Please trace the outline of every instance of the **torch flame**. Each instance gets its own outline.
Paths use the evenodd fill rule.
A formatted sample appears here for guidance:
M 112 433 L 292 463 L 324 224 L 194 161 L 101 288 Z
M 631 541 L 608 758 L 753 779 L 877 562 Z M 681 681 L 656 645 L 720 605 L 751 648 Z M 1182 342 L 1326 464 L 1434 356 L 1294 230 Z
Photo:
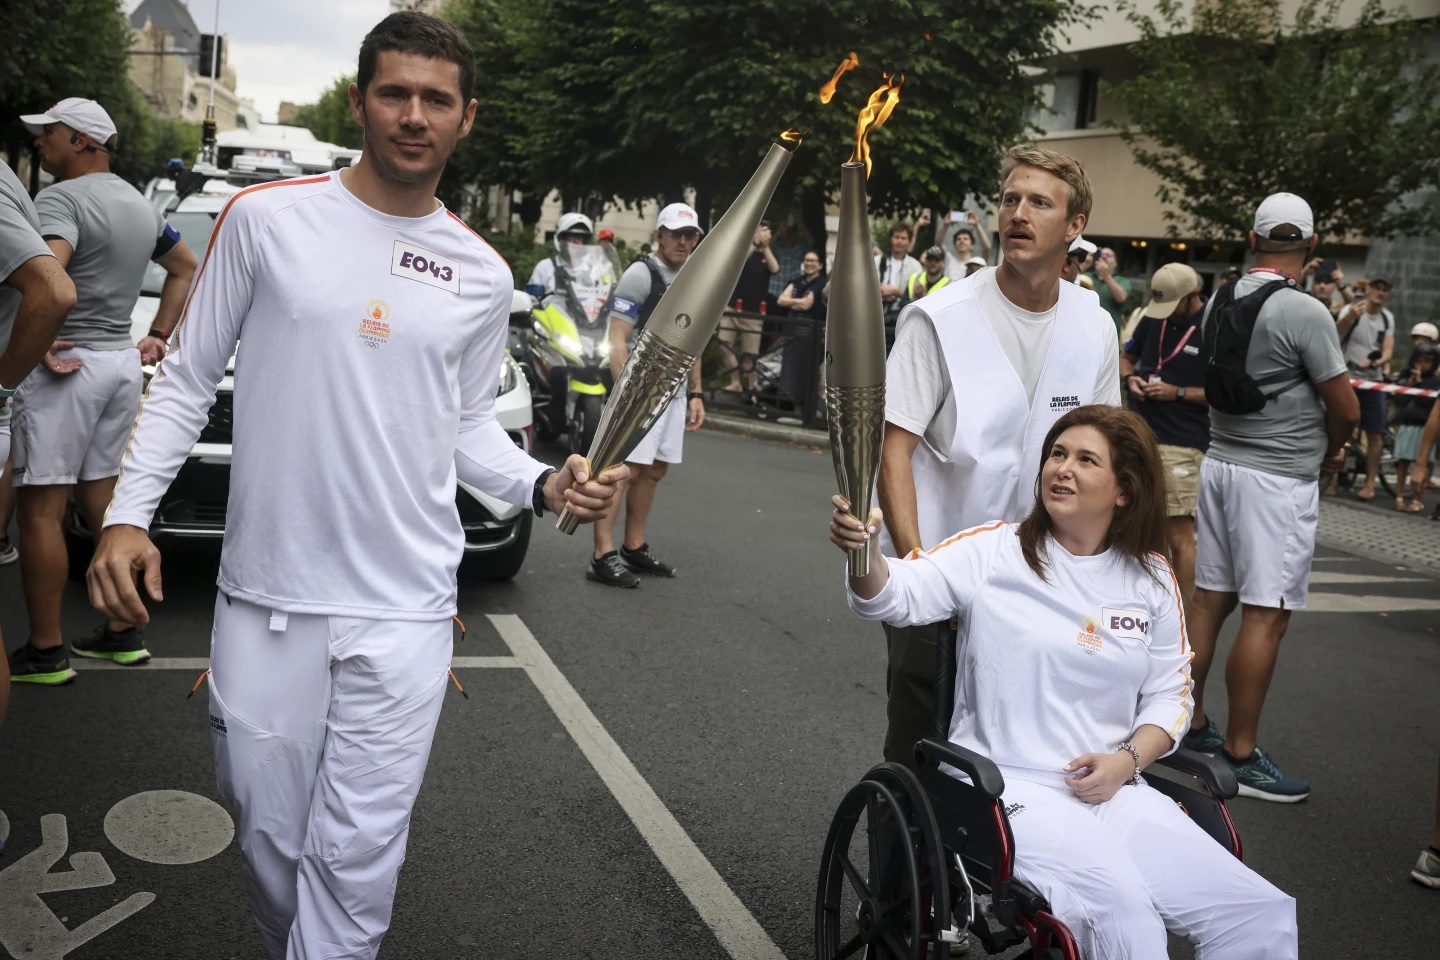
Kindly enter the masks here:
M 828 104 L 835 94 L 839 80 L 845 73 L 859 66 L 858 56 L 854 51 L 850 51 L 848 57 L 840 62 L 829 81 L 820 88 L 819 96 L 822 104 Z
M 803 131 L 792 128 L 783 132 L 780 136 L 780 140 L 794 142 L 797 146 L 801 144 L 807 131 Z
M 885 83 L 871 94 L 865 107 L 861 109 L 857 121 L 855 140 L 855 148 L 849 162 L 861 162 L 865 165 L 867 180 L 872 167 L 868 137 L 871 131 L 884 125 L 900 100 L 900 89 L 904 79 L 903 75 L 893 77 L 887 74 Z

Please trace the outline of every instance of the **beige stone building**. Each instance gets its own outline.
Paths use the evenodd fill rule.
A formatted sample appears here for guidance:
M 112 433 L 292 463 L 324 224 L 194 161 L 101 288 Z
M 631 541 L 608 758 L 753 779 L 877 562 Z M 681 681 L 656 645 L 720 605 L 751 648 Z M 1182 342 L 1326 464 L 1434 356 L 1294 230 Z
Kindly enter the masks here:
M 1034 119 L 1044 129 L 1042 145 L 1074 156 L 1084 164 L 1095 191 L 1095 207 L 1085 236 L 1100 244 L 1115 247 L 1125 274 L 1144 280 L 1162 263 L 1177 260 L 1188 263 L 1207 279 L 1231 264 L 1241 265 L 1245 254 L 1243 238 L 1169 237 L 1163 204 L 1158 199 L 1159 178 L 1136 162 L 1114 124 L 1125 124 L 1124 111 L 1102 90 L 1101 81 L 1121 81 L 1134 75 L 1136 67 L 1128 48 L 1140 38 L 1137 30 L 1115 6 L 1099 5 L 1094 19 L 1073 31 L 1062 41 L 1060 55 L 1041 65 L 1053 74 L 1044 94 L 1049 106 Z M 1372 243 L 1364 238 L 1348 238 L 1343 243 L 1323 238 L 1325 255 L 1339 260 L 1349 278 L 1384 274 L 1395 284 L 1397 312 L 1404 326 L 1428 318 L 1440 305 L 1440 271 L 1433 265 L 1427 274 L 1409 260 L 1416 256 L 1433 257 L 1437 238 L 1411 238 Z M 1409 0 L 1403 5 L 1409 17 L 1420 19 L 1440 18 L 1440 0 Z M 1353 20 L 1362 7 L 1362 0 L 1345 0 L 1341 21 Z M 1298 0 L 1284 0 L 1285 16 L 1292 15 Z M 1154 9 L 1156 3 L 1141 0 L 1139 7 Z M 1386 0 L 1387 7 L 1402 8 L 1397 0 Z
M 129 66 L 131 80 L 143 94 L 155 114 L 198 123 L 204 120 L 210 100 L 210 64 L 200 64 L 201 32 L 182 0 L 144 0 L 130 16 L 133 39 Z M 228 41 L 223 41 L 215 82 L 214 104 L 218 130 L 253 129 L 260 120 L 253 103 L 236 96 L 237 75 L 228 62 Z

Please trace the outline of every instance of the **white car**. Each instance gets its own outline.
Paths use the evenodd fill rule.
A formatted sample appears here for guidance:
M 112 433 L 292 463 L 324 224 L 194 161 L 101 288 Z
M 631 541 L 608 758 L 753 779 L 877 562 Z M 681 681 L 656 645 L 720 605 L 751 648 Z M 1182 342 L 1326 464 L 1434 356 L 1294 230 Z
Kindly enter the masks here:
M 220 538 L 224 534 L 229 488 L 234 360 L 233 356 L 201 435 L 157 509 L 150 531 L 152 538 Z M 514 577 L 524 565 L 534 518 L 533 511 L 500 501 L 460 481 L 455 501 L 465 536 L 465 558 L 461 569 L 484 579 L 502 580 Z M 166 216 L 198 257 L 203 256 L 217 217 L 237 188 L 213 179 L 199 192 L 186 197 Z M 497 419 L 517 445 L 529 452 L 533 444 L 532 404 L 529 386 L 518 364 L 506 352 L 498 372 Z M 152 263 L 132 312 L 132 339 L 137 342 L 152 328 L 166 271 Z M 93 540 L 77 510 L 70 510 L 66 525 L 72 579 L 83 580 L 93 552 Z M 155 367 L 144 368 L 147 385 Z

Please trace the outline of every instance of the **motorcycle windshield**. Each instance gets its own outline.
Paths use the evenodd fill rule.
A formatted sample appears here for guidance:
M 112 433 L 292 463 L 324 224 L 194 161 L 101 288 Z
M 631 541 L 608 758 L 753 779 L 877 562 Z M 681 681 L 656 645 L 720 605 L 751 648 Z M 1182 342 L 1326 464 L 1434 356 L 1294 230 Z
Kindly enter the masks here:
M 563 269 L 557 272 L 557 291 L 553 299 L 560 308 L 572 315 L 577 307 L 581 315 L 572 317 L 579 326 L 587 328 L 602 327 L 607 319 L 605 308 L 618 278 L 613 264 L 604 249 L 596 245 L 571 244 L 561 253 L 560 262 Z M 574 298 L 573 304 L 566 295 L 566 286 Z

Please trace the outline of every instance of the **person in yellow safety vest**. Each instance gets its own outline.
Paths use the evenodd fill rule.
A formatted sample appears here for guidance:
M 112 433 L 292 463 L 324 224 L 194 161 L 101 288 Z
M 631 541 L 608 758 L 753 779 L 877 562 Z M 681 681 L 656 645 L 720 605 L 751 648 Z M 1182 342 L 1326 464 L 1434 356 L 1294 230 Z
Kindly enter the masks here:
M 906 286 L 906 302 L 912 302 L 947 285 L 950 281 L 945 274 L 945 254 L 939 246 L 931 246 L 922 256 L 923 272 L 912 275 L 908 280 Z

